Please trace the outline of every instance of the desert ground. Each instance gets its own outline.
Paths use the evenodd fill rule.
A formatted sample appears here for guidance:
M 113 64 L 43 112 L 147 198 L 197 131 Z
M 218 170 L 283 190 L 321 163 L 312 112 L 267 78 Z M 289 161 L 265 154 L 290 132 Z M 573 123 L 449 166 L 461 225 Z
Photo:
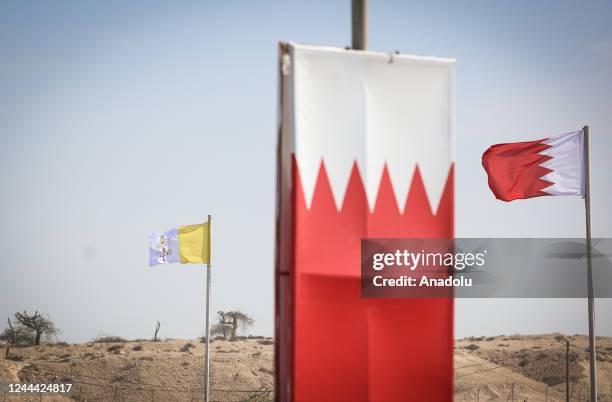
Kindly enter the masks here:
M 0 358 L 0 382 L 19 380 L 25 382 L 52 382 L 57 381 L 76 384 L 69 398 L 45 397 L 44 401 L 65 401 L 69 400 L 88 401 L 202 401 L 203 387 L 203 366 L 204 344 L 197 340 L 165 340 L 161 341 L 92 342 L 81 344 L 53 344 L 11 349 L 11 359 Z M 273 341 L 269 338 L 259 338 L 233 341 L 213 340 L 211 344 L 211 401 L 270 401 L 273 388 Z M 38 396 L 29 399 L 21 397 L 17 400 L 40 400 Z
M 0 401 L 24 400 L 39 401 L 192 401 L 201 400 L 202 389 L 204 344 L 197 340 L 166 340 L 157 342 L 139 340 L 115 342 L 90 342 L 82 344 L 47 343 L 37 347 L 12 348 L 8 359 L 0 358 L 0 382 L 69 382 L 75 384 L 71 394 L 66 396 L 0 396 Z M 489 401 L 521 401 L 563 401 L 565 397 L 565 362 L 566 338 L 570 341 L 571 401 L 587 401 L 589 392 L 587 338 L 583 336 L 568 336 L 559 334 L 524 336 L 520 335 L 468 338 L 455 341 L 455 401 Z M 211 345 L 211 378 L 212 400 L 263 402 L 272 400 L 273 380 L 273 341 L 269 338 L 256 337 L 232 341 L 214 340 Z M 612 402 L 612 338 L 597 338 L 600 402 Z
M 566 340 L 570 340 L 570 401 L 587 401 L 590 394 L 589 380 L 588 337 L 576 335 L 547 334 L 529 336 L 519 335 L 488 337 L 466 338 L 455 342 L 455 401 L 482 401 L 494 400 L 507 401 L 565 401 L 566 357 Z M 612 402 L 612 337 L 596 337 L 597 353 L 599 402 Z

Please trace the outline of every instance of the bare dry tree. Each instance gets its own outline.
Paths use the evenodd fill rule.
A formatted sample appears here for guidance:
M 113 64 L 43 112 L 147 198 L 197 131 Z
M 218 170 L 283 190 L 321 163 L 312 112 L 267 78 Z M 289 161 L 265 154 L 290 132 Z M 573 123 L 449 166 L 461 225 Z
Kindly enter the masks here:
M 157 338 L 160 327 L 160 322 L 158 321 L 156 321 L 156 325 L 154 333 L 154 337 L 153 341 L 156 342 L 158 341 L 158 338 Z
M 42 317 L 38 311 L 31 315 L 24 310 L 24 313 L 15 312 L 15 317 L 18 322 L 25 327 L 31 329 L 35 334 L 33 345 L 36 346 L 40 345 L 40 340 L 42 335 L 45 334 L 48 336 L 56 335 L 59 331 L 50 319 Z

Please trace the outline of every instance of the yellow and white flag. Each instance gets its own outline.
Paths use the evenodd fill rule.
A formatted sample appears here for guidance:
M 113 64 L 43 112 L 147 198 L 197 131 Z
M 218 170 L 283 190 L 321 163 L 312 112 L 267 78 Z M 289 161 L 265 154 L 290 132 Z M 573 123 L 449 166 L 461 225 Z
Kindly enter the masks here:
M 178 263 L 195 263 L 210 264 L 210 223 L 205 223 L 176 227 L 166 231 L 153 233 L 149 235 L 149 251 L 150 253 L 149 266 L 153 266 L 161 264 Z

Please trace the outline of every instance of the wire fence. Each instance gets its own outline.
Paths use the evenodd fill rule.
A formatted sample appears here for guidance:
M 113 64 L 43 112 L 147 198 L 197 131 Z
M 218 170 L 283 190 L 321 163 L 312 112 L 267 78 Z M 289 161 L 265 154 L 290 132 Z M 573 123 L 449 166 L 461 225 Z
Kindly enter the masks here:
M 106 401 L 121 402 L 144 401 L 161 402 L 170 401 L 183 402 L 202 401 L 205 387 L 188 385 L 170 387 L 152 383 L 123 381 L 114 383 L 108 378 L 86 375 L 73 376 L 73 374 L 38 366 L 36 370 L 54 378 L 54 382 L 34 380 L 29 383 L 41 383 L 71 384 L 70 391 L 64 395 L 78 401 Z M 210 388 L 210 402 L 270 402 L 274 400 L 272 391 L 263 387 L 258 389 L 228 389 Z M 55 401 L 61 393 L 46 392 L 42 393 L 36 393 L 25 390 L 18 392 L 10 392 L 7 381 L 0 383 L 0 402 L 11 401 L 17 398 L 21 401 Z M 29 367 L 0 361 L 0 368 L 18 373 L 27 373 Z
M 148 388 L 144 387 L 140 388 L 134 386 L 114 385 L 104 386 L 100 384 L 83 384 L 75 381 L 70 391 L 63 395 L 77 401 L 102 401 L 125 402 L 141 401 L 162 402 L 170 401 L 175 402 L 198 402 L 203 400 L 203 388 L 180 389 Z M 244 390 L 222 389 L 211 389 L 210 396 L 210 402 L 271 402 L 274 398 L 271 390 Z M 14 393 L 8 393 L 6 386 L 0 393 L 0 402 L 16 400 L 23 401 L 57 401 L 61 393 L 30 393 L 26 392 Z M 105 388 L 100 391 L 99 387 Z
M 549 386 L 545 384 L 541 390 L 534 390 L 534 388 L 524 389 L 519 387 L 517 383 L 506 382 L 498 393 L 498 395 L 491 395 L 487 392 L 487 386 L 482 386 L 474 387 L 469 389 L 469 397 L 463 396 L 457 399 L 464 401 L 468 401 L 481 402 L 495 400 L 495 401 L 518 402 L 530 401 L 534 400 L 534 391 L 539 393 L 535 400 L 539 401 L 554 402 L 566 401 L 564 389 L 560 390 Z M 574 402 L 590 402 L 589 388 L 587 383 L 577 383 L 575 382 L 570 384 L 570 392 L 569 401 Z M 600 396 L 598 398 L 598 402 L 610 402 L 612 399 Z
M 42 378 L 52 378 L 56 383 L 72 383 L 72 388 L 68 396 L 76 401 L 113 401 L 121 402 L 144 401 L 170 401 L 183 402 L 202 401 L 204 390 L 202 385 L 194 386 L 189 384 L 171 387 L 151 383 L 128 381 L 115 381 L 111 378 L 84 374 L 74 374 L 39 366 L 34 368 L 0 360 L 0 368 L 28 376 L 28 370 L 34 370 L 31 382 L 37 382 Z M 227 389 L 211 388 L 210 400 L 214 402 L 270 402 L 274 399 L 272 390 L 263 388 L 257 389 Z M 513 369 L 509 363 L 516 357 L 509 357 L 505 359 L 489 360 L 477 363 L 455 366 L 455 383 L 462 378 L 473 376 L 500 369 Z M 501 394 L 495 396 L 496 400 L 517 401 L 528 400 L 534 390 L 533 386 L 528 389 L 509 380 L 505 384 L 499 384 Z M 589 400 L 589 385 L 579 378 L 570 379 L 570 401 L 585 402 Z M 465 388 L 461 391 L 469 394 L 477 402 L 490 400 L 491 395 L 487 395 L 488 387 L 484 384 L 476 387 Z M 554 388 L 545 384 L 544 389 L 540 391 L 546 401 L 558 401 L 561 391 L 565 401 L 565 392 L 558 387 Z M 29 394 L 25 393 L 19 396 L 20 401 L 46 401 L 57 400 L 57 394 Z M 0 383 L 0 402 L 10 401 L 17 397 L 7 392 L 8 388 Z M 579 352 L 588 353 L 588 349 L 569 344 L 570 348 Z M 563 351 L 564 347 L 560 346 L 551 348 L 539 349 L 539 351 Z M 612 400 L 603 398 L 601 402 Z
M 566 401 L 566 370 L 567 358 L 570 363 L 569 390 L 569 401 L 584 402 L 590 401 L 590 389 L 588 373 L 578 375 L 574 370 L 578 365 L 578 359 L 582 356 L 588 360 L 589 347 L 580 347 L 568 343 L 571 353 L 567 354 L 566 344 L 545 348 L 525 349 L 521 352 L 539 353 L 546 352 L 555 352 L 563 357 L 557 364 L 562 373 L 562 382 L 556 382 L 551 385 L 544 383 L 539 390 L 536 383 L 526 386 L 521 383 L 514 383 L 510 377 L 504 382 L 491 387 L 485 383 L 475 386 L 467 386 L 467 384 L 460 384 L 464 388 L 460 390 L 463 395 L 459 400 L 480 402 L 490 400 L 520 402 L 534 400 L 534 393 L 538 394 L 535 400 L 542 401 Z M 517 372 L 517 367 L 511 363 L 516 361 L 517 355 L 476 363 L 455 366 L 455 386 L 461 378 L 475 376 L 495 370 L 507 369 Z M 612 397 L 599 393 L 598 402 L 612 402 Z M 542 382 L 551 381 L 551 377 L 540 380 Z M 492 387 L 498 392 L 491 392 Z

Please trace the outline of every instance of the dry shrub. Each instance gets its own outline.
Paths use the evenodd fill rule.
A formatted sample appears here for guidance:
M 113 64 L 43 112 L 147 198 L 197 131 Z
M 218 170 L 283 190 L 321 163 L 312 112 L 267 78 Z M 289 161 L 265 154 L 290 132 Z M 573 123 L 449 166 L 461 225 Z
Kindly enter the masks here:
M 94 343 L 123 343 L 127 342 L 127 340 L 121 337 L 115 336 L 101 336 L 93 340 Z
M 480 346 L 474 344 L 470 344 L 470 345 L 465 346 L 465 350 L 466 349 L 473 351 L 476 350 L 480 348 Z
M 139 351 L 143 350 L 143 346 L 141 345 L 136 345 L 131 349 L 134 351 Z
M 274 370 L 273 369 L 269 369 L 265 367 L 261 367 L 257 370 L 260 372 L 273 375 L 274 374 Z
M 47 346 L 52 347 L 56 346 L 59 347 L 66 347 L 70 345 L 66 342 L 60 341 L 59 342 L 51 343 L 47 344 Z
M 182 352 L 189 352 L 191 348 L 195 348 L 195 344 L 194 346 L 192 343 L 188 343 L 184 345 L 180 348 L 181 353 Z
M 242 399 L 240 402 L 273 402 L 273 395 L 271 390 L 269 390 L 262 386 L 259 390 L 251 392 L 246 396 L 246 399 Z
M 16 361 L 22 361 L 24 360 L 24 356 L 20 355 L 8 354 L 10 355 L 6 358 L 9 360 Z
M 118 351 L 123 348 L 123 345 L 121 344 L 116 344 L 108 347 L 107 350 L 109 352 L 114 352 Z

